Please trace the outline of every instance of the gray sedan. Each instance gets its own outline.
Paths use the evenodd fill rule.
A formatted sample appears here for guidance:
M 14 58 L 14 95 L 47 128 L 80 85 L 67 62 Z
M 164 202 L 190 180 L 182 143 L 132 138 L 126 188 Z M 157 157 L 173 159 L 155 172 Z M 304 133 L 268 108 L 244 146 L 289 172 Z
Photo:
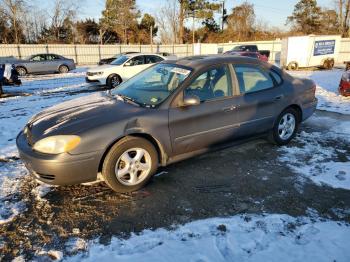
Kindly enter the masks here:
M 273 65 L 250 58 L 225 56 L 196 56 L 173 61 L 165 61 L 143 71 L 110 92 L 100 93 L 63 103 L 46 110 L 33 117 L 17 137 L 17 145 L 21 158 L 35 178 L 50 184 L 65 185 L 95 181 L 101 177 L 116 192 L 127 192 L 137 190 L 144 186 L 159 167 L 212 150 L 233 145 L 236 141 L 252 137 L 265 136 L 272 142 L 278 145 L 285 145 L 294 137 L 301 122 L 311 116 L 315 110 L 317 103 L 315 96 L 316 85 L 309 79 L 296 79 Z
M 55 73 L 53 72 L 66 73 L 71 70 L 75 69 L 75 64 L 73 59 L 69 59 L 59 55 L 55 54 L 36 54 L 29 57 L 23 60 L 17 60 L 11 63 L 15 64 L 16 69 L 20 76 L 25 76 L 26 74 L 37 73 Z

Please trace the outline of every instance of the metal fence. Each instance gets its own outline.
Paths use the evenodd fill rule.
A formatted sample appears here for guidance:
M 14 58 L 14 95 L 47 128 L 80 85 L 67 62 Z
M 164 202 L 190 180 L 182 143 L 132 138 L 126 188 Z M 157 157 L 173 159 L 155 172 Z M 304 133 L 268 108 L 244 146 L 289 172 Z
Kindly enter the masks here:
M 172 53 L 180 57 L 196 54 L 216 54 L 221 51 L 224 52 L 238 45 L 245 44 L 256 44 L 260 50 L 270 50 L 270 62 L 279 63 L 281 54 L 281 40 L 275 40 L 273 41 L 236 42 L 230 43 L 208 44 L 202 43 L 204 44 L 162 45 L 87 45 L 67 45 L 63 44 L 33 45 L 0 45 L 0 57 L 4 57 L 13 56 L 17 58 L 24 58 L 30 55 L 40 53 L 56 53 L 75 60 L 78 65 L 85 65 L 96 64 L 100 59 L 110 57 L 123 52 L 130 51 L 134 51 L 147 53 L 164 52 Z M 336 62 L 342 62 L 345 60 L 350 60 L 350 38 L 342 38 L 340 52 Z

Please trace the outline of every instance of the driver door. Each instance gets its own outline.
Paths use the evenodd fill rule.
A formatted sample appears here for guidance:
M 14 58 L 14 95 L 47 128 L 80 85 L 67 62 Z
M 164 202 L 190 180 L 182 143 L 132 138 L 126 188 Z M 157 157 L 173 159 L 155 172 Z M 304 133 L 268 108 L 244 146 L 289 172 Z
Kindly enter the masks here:
M 30 65 L 28 69 L 30 73 L 39 73 L 46 70 L 43 69 L 45 68 L 46 56 L 45 54 L 41 54 L 39 55 L 33 56 L 30 60 Z
M 184 89 L 183 96 L 196 96 L 200 98 L 200 104 L 191 106 L 169 108 L 169 123 L 170 133 L 174 155 L 178 155 L 206 148 L 214 147 L 224 142 L 233 138 L 238 128 L 238 120 L 236 112 L 237 105 L 236 99 L 234 99 L 234 94 L 233 83 L 231 75 L 232 69 L 227 65 L 221 65 L 213 68 L 197 76 L 188 87 Z
M 125 80 L 126 80 L 134 76 L 148 67 L 150 65 L 145 64 L 145 58 L 142 54 L 141 56 L 136 56 L 127 61 L 124 65 L 122 78 Z

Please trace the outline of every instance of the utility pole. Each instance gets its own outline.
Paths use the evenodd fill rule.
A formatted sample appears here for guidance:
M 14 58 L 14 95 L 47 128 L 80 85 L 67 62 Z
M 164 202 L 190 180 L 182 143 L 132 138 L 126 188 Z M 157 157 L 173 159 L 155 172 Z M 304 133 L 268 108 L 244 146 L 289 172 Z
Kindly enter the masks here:
M 192 41 L 194 45 L 195 41 L 195 12 L 193 9 L 193 15 L 192 19 L 193 17 L 192 28 Z
M 225 0 L 223 0 L 222 3 L 222 32 L 224 29 L 225 15 L 226 15 L 225 6 Z
M 151 53 L 153 53 L 153 27 L 151 24 L 150 31 L 150 41 L 151 49 Z

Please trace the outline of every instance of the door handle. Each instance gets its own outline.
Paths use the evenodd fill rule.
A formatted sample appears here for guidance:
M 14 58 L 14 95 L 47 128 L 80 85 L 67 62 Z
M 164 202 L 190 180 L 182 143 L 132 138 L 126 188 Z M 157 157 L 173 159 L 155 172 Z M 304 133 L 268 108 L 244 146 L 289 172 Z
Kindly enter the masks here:
M 237 107 L 232 105 L 232 106 L 224 108 L 223 109 L 224 112 L 229 112 L 234 111 Z
M 284 95 L 279 95 L 274 98 L 275 101 L 279 101 L 279 100 L 283 99 Z

